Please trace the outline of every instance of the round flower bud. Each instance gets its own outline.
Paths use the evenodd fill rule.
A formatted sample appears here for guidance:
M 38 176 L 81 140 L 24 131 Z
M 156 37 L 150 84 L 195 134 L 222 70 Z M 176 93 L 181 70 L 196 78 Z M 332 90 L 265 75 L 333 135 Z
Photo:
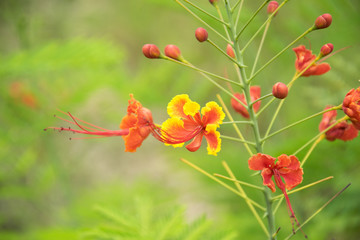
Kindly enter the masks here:
M 195 34 L 196 39 L 200 42 L 203 42 L 207 40 L 208 38 L 208 32 L 203 28 L 200 27 L 196 29 Z
M 320 52 L 322 56 L 325 56 L 331 53 L 332 52 L 334 47 L 333 44 L 329 43 L 328 43 L 324 45 L 323 45 Z
M 271 14 L 277 9 L 279 5 L 277 1 L 271 1 L 268 5 L 267 9 L 267 13 L 270 15 Z M 277 14 L 276 12 L 274 16 Z
M 233 58 L 235 58 L 235 54 L 233 49 L 231 45 L 229 44 L 228 44 L 226 49 L 226 53 L 229 54 L 227 55 Z
M 213 4 L 218 2 L 218 0 L 209 0 L 210 3 Z
M 274 86 L 273 84 L 272 92 L 273 96 L 279 99 L 283 99 L 287 97 L 288 93 L 288 88 L 286 84 L 285 86 L 285 84 L 281 82 L 277 82 Z
M 173 59 L 177 60 L 181 57 L 181 53 L 179 48 L 175 45 L 168 45 L 165 47 L 165 51 L 164 51 L 166 56 Z
M 326 28 L 330 26 L 332 22 L 332 16 L 330 14 L 326 13 L 327 14 L 324 14 L 318 17 L 315 21 L 315 26 L 317 29 L 321 29 Z
M 159 58 L 160 56 L 160 51 L 158 47 L 156 45 L 152 44 L 145 44 L 142 49 L 142 51 L 145 57 L 152 59 L 155 58 Z

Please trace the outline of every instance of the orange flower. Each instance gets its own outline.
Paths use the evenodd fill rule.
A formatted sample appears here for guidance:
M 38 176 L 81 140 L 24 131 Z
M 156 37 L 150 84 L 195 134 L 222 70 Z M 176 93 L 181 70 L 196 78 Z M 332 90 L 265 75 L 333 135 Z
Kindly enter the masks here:
M 347 115 L 351 118 L 350 119 L 354 125 L 359 131 L 360 129 L 360 86 L 359 88 L 350 90 L 346 95 L 344 99 L 342 108 L 346 115 Z
M 236 99 L 232 98 L 231 100 L 231 104 L 234 110 L 239 113 L 245 118 L 249 118 L 249 114 L 247 108 L 246 108 L 237 101 Z M 261 94 L 261 88 L 258 86 L 252 86 L 251 85 L 250 90 L 251 101 L 254 101 L 260 98 Z M 244 94 L 236 93 L 235 92 L 234 96 L 246 105 L 247 105 Z M 258 111 L 260 107 L 261 101 L 259 101 L 253 104 L 254 113 Z
M 141 146 L 142 142 L 147 138 L 151 131 L 151 126 L 153 125 L 153 121 L 151 112 L 149 109 L 142 107 L 141 103 L 134 99 L 132 94 L 130 94 L 130 98 L 126 116 L 122 120 L 120 124 L 120 130 L 110 130 L 88 123 L 73 116 L 69 113 L 65 114 L 71 117 L 73 121 L 71 121 L 58 117 L 58 118 L 63 120 L 67 122 L 78 126 L 82 130 L 71 129 L 73 128 L 53 127 L 49 127 L 45 129 L 56 129 L 62 131 L 68 131 L 76 133 L 86 134 L 91 135 L 95 135 L 101 137 L 105 137 L 122 136 L 125 142 L 125 152 L 135 152 L 137 148 Z M 84 123 L 85 125 L 78 124 L 80 122 Z
M 288 156 L 284 154 L 278 157 L 278 161 L 275 163 L 275 158 L 269 155 L 259 153 L 254 155 L 248 160 L 249 168 L 252 170 L 256 170 L 260 171 L 263 179 L 263 184 L 268 187 L 275 193 L 275 184 L 281 190 L 285 197 L 290 214 L 291 221 L 295 220 L 298 226 L 300 225 L 295 215 L 286 191 L 292 189 L 302 182 L 303 178 L 303 170 L 300 166 L 300 162 L 296 157 L 292 155 Z M 272 181 L 272 176 L 274 176 L 275 183 Z M 281 180 L 284 179 L 284 182 Z
M 334 141 L 336 139 L 340 139 L 344 141 L 352 140 L 352 139 L 356 138 L 358 134 L 358 130 L 355 128 L 353 124 L 350 124 L 345 121 L 339 123 L 330 129 L 325 133 L 326 139 L 330 141 Z M 336 118 L 337 114 L 336 110 L 332 110 L 323 114 L 323 117 L 320 123 L 319 127 L 319 131 L 321 132 L 326 129 L 331 125 L 336 122 Z M 325 108 L 325 110 L 330 108 L 333 106 L 329 106 Z
M 316 59 L 316 55 L 312 54 L 311 50 L 306 49 L 304 45 L 302 45 L 292 49 L 295 52 L 296 56 L 295 66 L 297 73 L 299 73 L 305 69 L 312 62 Z M 329 64 L 327 63 L 323 63 L 319 64 L 313 63 L 312 66 L 307 69 L 302 75 L 303 76 L 308 77 L 306 76 L 316 75 L 320 75 L 324 74 L 330 70 L 331 68 Z
M 182 94 L 174 97 L 169 103 L 167 107 L 167 111 L 170 117 L 162 124 L 161 128 L 154 126 L 153 131 L 154 136 L 160 141 L 175 147 L 181 147 L 186 142 L 192 140 L 186 147 L 189 151 L 195 152 L 200 148 L 203 137 L 207 140 L 208 146 L 207 145 L 208 154 L 216 156 L 221 148 L 221 144 L 220 133 L 216 130 L 222 122 L 225 116 L 220 106 L 214 102 L 208 102 L 205 107 L 202 108 L 200 114 L 200 106 L 198 103 L 191 101 L 187 94 Z

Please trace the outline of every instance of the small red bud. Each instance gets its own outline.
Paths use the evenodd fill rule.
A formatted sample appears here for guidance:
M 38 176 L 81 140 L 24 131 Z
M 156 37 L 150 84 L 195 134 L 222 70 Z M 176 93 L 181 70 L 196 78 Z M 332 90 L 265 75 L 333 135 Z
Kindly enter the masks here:
M 267 9 L 267 13 L 270 15 L 271 14 L 277 9 L 279 5 L 277 1 L 271 1 L 268 5 Z M 276 12 L 274 16 L 278 14 Z
M 158 47 L 156 45 L 152 44 L 145 44 L 142 49 L 142 51 L 145 57 L 152 59 L 155 58 L 159 58 L 160 56 L 160 51 Z
M 285 99 L 288 94 L 288 88 L 286 84 L 285 86 L 285 84 L 281 82 L 277 82 L 273 87 L 272 92 L 273 96 L 279 99 Z
M 325 56 L 331 53 L 332 52 L 334 47 L 333 44 L 329 43 L 328 43 L 324 45 L 323 45 L 320 52 L 322 56 Z
M 181 57 L 181 53 L 179 48 L 175 45 L 168 45 L 165 47 L 165 51 L 164 51 L 166 56 L 173 59 L 177 60 Z
M 330 14 L 326 13 L 327 14 L 324 14 L 318 17 L 315 21 L 315 25 L 317 29 L 321 29 L 326 28 L 330 26 L 332 22 L 332 16 Z
M 210 3 L 213 4 L 218 2 L 218 0 L 209 0 Z
M 196 39 L 200 42 L 203 42 L 207 40 L 208 38 L 208 32 L 203 28 L 200 27 L 196 29 L 195 34 Z
M 235 58 L 235 54 L 233 49 L 231 45 L 229 44 L 228 44 L 226 49 L 226 53 L 229 54 L 227 55 L 233 58 Z

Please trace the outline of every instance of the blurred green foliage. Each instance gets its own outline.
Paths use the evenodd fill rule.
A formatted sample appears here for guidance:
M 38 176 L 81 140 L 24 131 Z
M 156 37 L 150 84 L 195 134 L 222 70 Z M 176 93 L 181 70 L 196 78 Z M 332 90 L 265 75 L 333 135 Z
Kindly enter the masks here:
M 214 100 L 219 90 L 196 73 L 166 62 L 146 59 L 141 54 L 141 45 L 151 42 L 162 48 L 167 44 L 177 44 L 185 57 L 196 65 L 223 75 L 226 70 L 230 77 L 234 77 L 231 67 L 212 46 L 198 43 L 192 34 L 200 24 L 177 5 L 175 1 L 155 0 L 116 1 L 32 0 L 2 0 L 0 4 L 0 77 L 1 81 L 0 96 L 0 239 L 162 239 L 216 239 L 261 239 L 263 234 L 243 200 L 178 161 L 180 156 L 188 159 L 210 172 L 225 173 L 219 161 L 226 160 L 239 179 L 258 184 L 258 178 L 252 177 L 246 163 L 248 157 L 245 149 L 225 140 L 218 158 L 206 155 L 205 147 L 194 153 L 163 146 L 149 137 L 136 154 L 123 153 L 122 138 L 67 141 L 67 134 L 41 130 L 48 126 L 60 126 L 65 123 L 52 117 L 58 108 L 99 126 L 116 129 L 126 110 L 128 94 L 132 93 L 147 107 L 152 109 L 155 121 L 159 123 L 166 119 L 166 103 L 176 94 L 187 93 L 202 105 L 209 100 Z M 349 88 L 358 87 L 360 58 L 359 53 L 359 2 L 355 0 L 322 0 L 290 1 L 272 22 L 259 67 L 310 26 L 318 15 L 329 11 L 335 20 L 329 29 L 314 32 L 300 42 L 318 52 L 323 43 L 332 42 L 336 49 L 352 46 L 327 60 L 333 69 L 326 75 L 299 79 L 295 86 L 296 90 L 288 98 L 274 127 L 274 130 L 321 110 L 328 104 L 338 105 Z M 303 229 L 313 239 L 357 239 L 359 234 L 360 216 L 359 138 L 349 142 L 322 142 L 312 154 L 305 167 L 304 185 L 331 175 L 335 179 L 289 197 L 301 223 L 350 181 L 352 186 Z M 266 153 L 276 156 L 284 153 L 291 154 L 315 134 L 320 118 L 316 118 L 271 139 L 265 146 Z M 261 85 L 265 95 L 276 81 L 286 82 L 293 76 L 294 53 L 290 50 L 285 53 L 255 80 L 255 84 Z M 282 205 L 276 217 L 280 229 L 279 238 L 285 237 L 292 231 L 285 205 Z M 267 17 L 263 11 L 244 33 L 244 39 L 249 39 Z M 246 1 L 241 22 L 250 17 L 261 1 Z M 260 38 L 245 51 L 246 62 L 252 63 Z M 275 106 L 261 115 L 261 129 L 265 128 Z M 226 136 L 234 133 L 230 125 L 220 128 Z M 205 1 L 197 3 L 215 14 L 215 10 Z M 261 203 L 262 194 L 249 192 L 251 197 Z M 210 33 L 210 37 L 225 48 L 225 43 Z M 251 133 L 250 128 L 242 126 L 243 133 Z M 222 95 L 225 101 L 229 102 L 228 96 Z M 293 239 L 302 239 L 298 233 Z M 207 22 L 216 23 L 204 16 Z

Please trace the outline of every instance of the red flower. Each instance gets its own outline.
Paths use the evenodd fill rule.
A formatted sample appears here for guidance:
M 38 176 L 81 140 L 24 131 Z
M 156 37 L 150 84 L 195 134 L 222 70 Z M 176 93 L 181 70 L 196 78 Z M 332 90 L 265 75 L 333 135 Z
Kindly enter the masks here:
M 247 108 L 246 108 L 237 101 L 236 99 L 232 98 L 231 100 L 231 104 L 234 110 L 242 115 L 243 117 L 248 118 L 249 118 L 249 114 Z M 252 86 L 251 85 L 250 90 L 251 101 L 254 101 L 260 98 L 261 94 L 261 88 L 258 86 Z M 235 92 L 234 96 L 246 105 L 247 105 L 244 94 L 236 93 Z M 254 113 L 258 111 L 260 107 L 261 101 L 259 101 L 253 104 Z
M 248 160 L 249 168 L 252 170 L 256 170 L 260 171 L 263 179 L 263 184 L 269 187 L 275 193 L 275 183 L 277 187 L 281 190 L 285 197 L 290 214 L 291 221 L 294 219 L 299 226 L 299 223 L 295 215 L 290 203 L 286 190 L 290 190 L 295 187 L 302 182 L 303 178 L 303 170 L 300 166 L 300 162 L 296 157 L 292 155 L 288 156 L 284 154 L 278 157 L 278 160 L 275 165 L 275 158 L 271 156 L 264 154 L 259 153 L 254 155 Z M 275 182 L 272 181 L 272 176 L 274 176 Z
M 351 118 L 350 119 L 354 125 L 359 131 L 360 129 L 360 86 L 359 88 L 350 90 L 346 95 L 344 99 L 342 108 L 346 115 L 347 115 Z
M 312 54 L 311 50 L 306 49 L 304 45 L 302 45 L 292 49 L 295 52 L 296 56 L 295 66 L 297 73 L 299 73 L 305 69 L 312 62 L 316 59 L 316 55 Z M 308 77 L 306 76 L 316 75 L 320 75 L 324 74 L 330 70 L 331 68 L 329 64 L 327 63 L 323 63 L 319 64 L 313 63 L 312 66 L 307 69 L 302 75 L 303 76 Z
M 330 129 L 325 133 L 326 139 L 330 141 L 334 141 L 336 139 L 340 139 L 344 141 L 352 140 L 352 139 L 356 138 L 358 134 L 358 130 L 355 128 L 353 124 L 350 124 L 345 121 L 339 123 Z M 332 110 L 323 114 L 323 117 L 320 123 L 319 127 L 319 131 L 321 132 L 326 129 L 331 125 L 336 122 L 337 111 L 336 110 Z M 324 110 L 331 108 L 331 106 L 327 106 Z
M 135 152 L 137 148 L 141 146 L 142 142 L 147 138 L 151 131 L 151 125 L 153 125 L 153 121 L 151 112 L 149 109 L 142 107 L 141 103 L 134 99 L 132 94 L 130 94 L 130 98 L 126 116 L 122 120 L 120 124 L 120 130 L 110 130 L 88 123 L 73 116 L 69 113 L 66 114 L 71 117 L 73 121 L 71 121 L 57 117 L 67 122 L 78 126 L 82 130 L 71 129 L 73 128 L 53 127 L 49 127 L 45 129 L 56 129 L 62 131 L 69 131 L 71 132 L 98 136 L 103 137 L 122 136 L 125 142 L 125 152 Z M 79 124 L 79 122 L 85 123 L 83 125 Z
M 221 148 L 221 143 L 220 134 L 217 130 L 225 116 L 220 106 L 215 102 L 208 102 L 205 107 L 202 108 L 200 114 L 200 106 L 198 103 L 191 101 L 187 94 L 182 94 L 174 97 L 169 103 L 167 109 L 170 118 L 165 121 L 160 128 L 153 125 L 153 132 L 155 137 L 162 142 L 168 145 L 172 145 L 174 147 L 181 147 L 186 142 L 192 140 L 186 147 L 191 152 L 197 151 L 200 147 L 204 136 L 208 144 L 207 150 L 209 155 L 217 155 Z

